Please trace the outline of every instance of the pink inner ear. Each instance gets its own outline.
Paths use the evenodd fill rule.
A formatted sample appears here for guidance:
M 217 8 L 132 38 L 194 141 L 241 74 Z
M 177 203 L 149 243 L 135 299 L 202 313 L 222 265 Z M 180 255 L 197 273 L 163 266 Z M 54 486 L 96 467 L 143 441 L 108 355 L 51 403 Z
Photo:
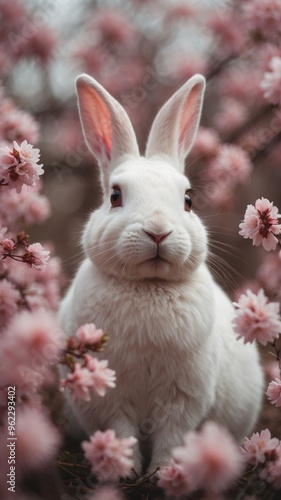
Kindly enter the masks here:
M 183 107 L 181 119 L 180 123 L 179 146 L 180 150 L 189 149 L 191 144 L 193 140 L 193 136 L 196 130 L 196 122 L 198 119 L 198 113 L 200 105 L 200 98 L 199 85 L 195 85 L 192 89 L 188 95 Z
M 87 128 L 86 133 L 88 141 L 91 145 L 95 153 L 102 154 L 106 154 L 107 158 L 110 159 L 112 147 L 112 139 L 111 118 L 109 110 L 104 102 L 97 92 L 88 87 L 85 87 L 83 95 L 84 107 L 86 116 Z

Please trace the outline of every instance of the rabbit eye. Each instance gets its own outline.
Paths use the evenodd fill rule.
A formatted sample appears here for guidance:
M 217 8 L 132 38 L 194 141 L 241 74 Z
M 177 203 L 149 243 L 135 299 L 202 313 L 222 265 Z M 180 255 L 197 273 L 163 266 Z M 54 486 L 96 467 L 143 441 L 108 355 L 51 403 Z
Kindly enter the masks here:
M 117 186 L 113 186 L 111 195 L 110 199 L 112 207 L 122 206 L 122 198 L 121 189 Z
M 187 191 L 185 194 L 185 209 L 186 211 L 190 211 L 191 210 L 192 202 L 192 201 Z

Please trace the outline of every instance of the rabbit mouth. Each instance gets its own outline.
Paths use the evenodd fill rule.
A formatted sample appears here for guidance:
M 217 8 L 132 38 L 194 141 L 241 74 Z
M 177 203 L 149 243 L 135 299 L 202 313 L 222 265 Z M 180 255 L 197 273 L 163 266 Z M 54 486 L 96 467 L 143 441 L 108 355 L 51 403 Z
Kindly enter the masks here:
M 157 253 L 154 257 L 151 258 L 146 260 L 145 262 L 152 263 L 150 264 L 155 264 L 157 265 L 162 263 L 165 264 L 163 263 L 168 263 L 167 259 L 166 259 L 162 257 Z

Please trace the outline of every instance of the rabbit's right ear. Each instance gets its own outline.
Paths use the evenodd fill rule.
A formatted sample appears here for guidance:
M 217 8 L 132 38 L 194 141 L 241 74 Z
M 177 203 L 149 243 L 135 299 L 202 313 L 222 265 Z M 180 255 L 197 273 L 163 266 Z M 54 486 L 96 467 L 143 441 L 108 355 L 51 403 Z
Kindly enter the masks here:
M 155 155 L 163 155 L 169 158 L 175 167 L 182 173 L 184 172 L 184 161 L 190 150 L 193 144 L 197 131 L 201 114 L 203 99 L 205 88 L 205 78 L 201 75 L 197 74 L 188 80 L 164 105 L 158 113 L 153 123 L 148 140 L 146 151 L 146 157 L 150 158 Z
M 139 151 L 134 131 L 128 115 L 122 106 L 96 81 L 86 74 L 82 74 L 77 78 L 76 83 L 80 118 L 85 139 L 90 150 L 95 157 L 101 169 L 104 188 L 106 191 L 109 176 L 112 170 L 128 156 L 139 157 Z

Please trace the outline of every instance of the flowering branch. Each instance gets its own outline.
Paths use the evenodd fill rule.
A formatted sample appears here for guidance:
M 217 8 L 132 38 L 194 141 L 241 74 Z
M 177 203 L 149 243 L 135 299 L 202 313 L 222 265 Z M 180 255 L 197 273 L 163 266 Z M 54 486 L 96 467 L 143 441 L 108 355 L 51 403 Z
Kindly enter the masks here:
M 25 262 L 29 267 L 33 267 L 38 270 L 43 269 L 46 265 L 48 261 L 50 252 L 45 250 L 40 243 L 35 243 L 28 246 L 28 242 L 29 236 L 23 231 L 17 235 L 16 239 L 4 238 L 0 243 L 0 256 L 2 260 L 9 258 L 19 262 Z M 18 253 L 23 246 L 23 253 Z
M 99 396 L 104 396 L 108 387 L 114 388 L 116 378 L 114 370 L 108 369 L 108 362 L 105 360 L 99 360 L 89 355 L 88 352 L 102 352 L 109 336 L 100 329 L 96 329 L 95 324 L 86 324 L 77 329 L 76 337 L 70 337 L 59 363 L 68 367 L 70 373 L 60 383 L 61 391 L 67 386 L 71 391 L 73 399 L 81 398 L 88 401 L 90 398 L 90 390 L 94 390 Z M 77 363 L 78 359 L 83 363 Z

